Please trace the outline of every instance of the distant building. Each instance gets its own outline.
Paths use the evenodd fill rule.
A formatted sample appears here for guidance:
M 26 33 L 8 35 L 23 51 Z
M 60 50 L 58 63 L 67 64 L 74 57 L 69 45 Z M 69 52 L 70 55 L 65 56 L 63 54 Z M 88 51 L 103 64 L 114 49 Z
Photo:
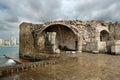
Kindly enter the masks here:
M 10 41 L 10 45 L 16 45 L 17 42 L 15 37 L 11 37 Z
M 4 40 L 2 39 L 0 39 L 0 45 L 4 45 Z
M 10 45 L 10 41 L 8 40 L 4 40 L 4 44 L 2 45 Z
M 16 45 L 19 45 L 19 41 L 18 42 L 17 40 Z

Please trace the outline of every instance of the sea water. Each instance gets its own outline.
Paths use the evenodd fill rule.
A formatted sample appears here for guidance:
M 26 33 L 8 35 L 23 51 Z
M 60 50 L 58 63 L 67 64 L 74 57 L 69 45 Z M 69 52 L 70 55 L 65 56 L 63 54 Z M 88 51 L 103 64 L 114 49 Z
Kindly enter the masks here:
M 5 55 L 6 54 L 18 56 L 19 48 L 19 46 L 0 46 L 0 67 L 11 65 L 16 63 L 13 61 L 13 60 L 5 58 L 4 54 Z

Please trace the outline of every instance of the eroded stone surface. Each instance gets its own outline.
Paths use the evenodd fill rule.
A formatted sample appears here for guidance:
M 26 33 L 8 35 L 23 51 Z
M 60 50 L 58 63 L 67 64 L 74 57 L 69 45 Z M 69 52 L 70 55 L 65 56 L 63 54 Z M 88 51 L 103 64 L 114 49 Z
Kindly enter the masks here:
M 93 51 L 104 52 L 111 52 L 111 45 L 112 47 L 111 41 L 115 40 L 119 40 L 120 38 L 120 29 L 119 27 L 120 23 L 118 22 L 114 23 L 102 21 L 98 21 L 94 20 L 90 21 L 72 20 L 64 21 L 66 20 L 63 20 L 59 21 L 47 22 L 43 24 L 35 24 L 23 22 L 20 26 L 20 54 L 26 55 L 30 55 L 34 56 L 34 55 L 38 56 L 39 53 L 47 51 L 48 52 L 52 53 L 56 52 L 54 50 L 57 49 L 68 51 L 75 51 L 79 52 L 84 51 L 95 52 Z M 48 45 L 45 40 L 49 37 L 46 37 L 46 34 L 49 32 L 56 32 L 56 36 L 55 41 L 54 39 L 55 44 L 54 46 L 52 45 L 55 49 L 52 51 L 54 52 L 50 52 L 48 48 L 45 47 Z M 100 46 L 103 45 L 105 46 Z

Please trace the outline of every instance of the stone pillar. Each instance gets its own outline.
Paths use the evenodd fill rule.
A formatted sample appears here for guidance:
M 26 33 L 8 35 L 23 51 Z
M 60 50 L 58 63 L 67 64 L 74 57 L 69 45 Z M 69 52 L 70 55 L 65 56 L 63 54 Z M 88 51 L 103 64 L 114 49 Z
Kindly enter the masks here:
M 46 45 L 49 49 L 51 51 L 54 53 L 55 53 L 56 45 L 56 32 L 47 32 L 47 36 L 48 42 L 47 40 L 47 45 Z
M 80 52 L 81 54 L 82 50 L 82 36 L 78 34 L 77 37 L 77 52 Z
M 51 36 L 51 40 L 52 48 L 53 53 L 55 53 L 56 47 L 56 32 L 52 32 Z
M 55 45 L 56 41 L 55 43 L 56 36 L 56 32 L 52 32 L 51 35 L 51 44 Z

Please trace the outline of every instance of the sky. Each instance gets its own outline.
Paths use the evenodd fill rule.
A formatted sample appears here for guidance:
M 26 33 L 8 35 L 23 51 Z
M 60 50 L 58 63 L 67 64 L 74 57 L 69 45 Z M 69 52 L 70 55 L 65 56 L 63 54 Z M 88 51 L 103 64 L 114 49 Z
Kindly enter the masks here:
M 63 20 L 75 20 L 77 19 L 85 21 L 96 20 L 102 20 L 114 22 L 116 21 L 120 21 L 120 0 L 0 0 L 0 38 L 7 39 L 8 39 L 12 36 L 17 37 L 15 38 L 19 39 L 19 27 L 20 23 L 25 22 L 39 23 L 43 23 L 48 21 Z

